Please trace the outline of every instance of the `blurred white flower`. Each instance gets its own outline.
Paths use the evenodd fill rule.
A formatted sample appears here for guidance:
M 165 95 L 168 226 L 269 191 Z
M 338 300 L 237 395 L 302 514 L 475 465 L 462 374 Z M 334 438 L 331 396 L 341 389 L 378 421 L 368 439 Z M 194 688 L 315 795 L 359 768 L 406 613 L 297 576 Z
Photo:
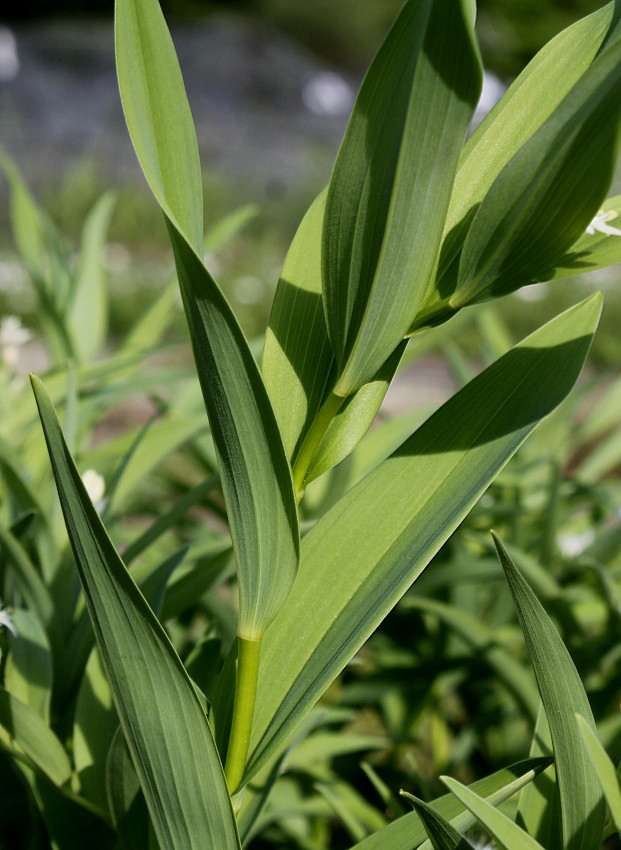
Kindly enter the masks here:
M 314 75 L 306 84 L 302 92 L 303 101 L 307 109 L 314 114 L 327 116 L 348 114 L 354 102 L 354 92 L 346 80 L 337 73 L 326 71 L 322 71 Z
M 9 370 L 14 370 L 19 360 L 19 349 L 32 338 L 32 332 L 23 327 L 19 318 L 15 316 L 6 316 L 0 322 L 0 360 Z
M 5 627 L 15 636 L 17 635 L 17 631 L 13 622 L 9 609 L 4 608 L 0 607 L 0 627 Z
M 567 557 L 576 557 L 582 553 L 593 541 L 595 536 L 592 530 L 587 529 L 578 533 L 570 533 L 558 535 L 557 543 L 562 553 Z
M 586 233 L 593 236 L 597 231 L 607 236 L 612 235 L 621 236 L 621 230 L 606 223 L 618 217 L 617 211 L 611 210 L 605 211 L 599 210 L 597 214 L 586 229 Z
M 98 512 L 103 505 L 103 498 L 105 491 L 105 481 L 103 477 L 93 469 L 87 469 L 82 476 L 82 481 L 90 498 Z
M 17 43 L 13 33 L 7 26 L 0 26 L 0 82 L 10 82 L 16 78 L 20 70 L 20 66 L 17 48 Z

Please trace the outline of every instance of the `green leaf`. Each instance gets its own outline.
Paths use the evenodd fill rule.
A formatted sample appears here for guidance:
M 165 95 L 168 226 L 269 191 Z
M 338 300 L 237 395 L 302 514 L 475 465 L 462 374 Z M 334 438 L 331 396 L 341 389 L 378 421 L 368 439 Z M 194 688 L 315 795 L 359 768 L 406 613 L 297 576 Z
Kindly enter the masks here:
M 470 850 L 474 846 L 452 826 L 450 822 L 437 813 L 432 807 L 413 795 L 406 792 L 401 792 L 404 797 L 409 800 L 422 821 L 433 846 L 435 850 Z
M 475 816 L 484 827 L 496 840 L 500 845 L 508 850 L 544 850 L 540 844 L 521 829 L 505 815 L 498 811 L 474 792 L 452 778 L 443 776 L 442 780 L 449 789 Z
M 73 732 L 73 757 L 82 795 L 99 806 L 105 811 L 108 806 L 105 784 L 106 758 L 115 731 L 119 728 L 117 715 L 113 705 L 111 692 L 100 657 L 98 649 L 93 647 L 84 670 L 76 702 Z
M 438 310 L 442 316 L 442 306 L 454 291 L 460 252 L 479 205 L 502 170 L 510 160 L 552 113 L 588 68 L 600 49 L 612 21 L 613 2 L 573 24 L 547 43 L 523 71 L 467 142 L 460 161 L 447 214 L 437 280 L 430 285 L 427 300 L 415 326 L 425 326 L 425 314 L 432 316 Z
M 554 846 L 562 832 L 561 821 L 561 809 L 555 767 L 553 763 L 549 769 L 537 776 L 520 794 L 516 819 L 517 823 L 545 847 Z M 553 748 L 544 707 L 541 703 L 529 754 L 532 757 L 553 757 Z
M 621 262 L 621 241 L 620 234 L 606 234 L 599 231 L 590 234 L 585 231 L 570 248 L 567 254 L 562 257 L 552 271 L 550 279 L 564 278 L 608 267 Z M 610 217 L 605 223 L 616 230 L 620 230 L 621 195 L 617 195 L 608 199 L 601 204 L 601 210 L 608 213 Z
M 544 279 L 584 231 L 603 201 L 614 174 L 619 144 L 619 119 L 621 108 L 621 41 L 611 46 L 599 56 L 546 121 L 512 158 L 498 176 L 479 206 L 465 241 L 459 267 L 457 288 L 449 303 L 456 308 L 474 301 L 504 294 L 529 283 Z
M 111 742 L 105 767 L 108 804 L 119 839 L 119 850 L 134 850 L 139 847 L 146 849 L 152 847 L 149 839 L 150 825 L 143 795 L 127 746 L 120 729 L 118 729 Z
M 244 338 L 224 298 L 197 257 L 174 229 L 170 228 L 171 236 L 199 374 L 219 462 L 222 485 L 228 510 L 228 516 L 238 567 L 240 602 L 239 635 L 249 639 L 259 638 L 287 597 L 296 574 L 299 551 L 297 513 L 290 470 L 271 405 L 257 367 Z
M 325 190 L 312 204 L 302 221 L 288 251 L 275 295 L 266 333 L 262 366 L 263 375 L 281 431 L 287 456 L 293 458 L 297 447 L 320 408 L 325 397 L 328 380 L 335 363 L 328 336 L 321 296 L 321 237 L 326 196 Z
M 562 838 L 557 836 L 555 846 L 571 850 L 594 850 L 600 846 L 605 820 L 605 805 L 597 776 L 590 763 L 585 745 L 576 732 L 574 713 L 580 713 L 594 727 L 593 715 L 581 681 L 571 658 L 559 635 L 544 609 L 509 557 L 500 540 L 494 535 L 494 542 L 515 602 L 520 622 L 531 658 L 549 725 L 553 746 L 561 806 Z
M 116 199 L 112 193 L 106 193 L 95 205 L 89 214 L 84 225 L 78 271 L 67 316 L 68 327 L 73 339 L 73 347 L 79 362 L 89 362 L 99 353 L 106 337 L 108 313 L 108 298 L 103 263 L 103 254 L 107 232 Z
M 30 611 L 19 608 L 11 613 L 16 635 L 9 635 L 9 645 L 10 649 L 4 672 L 4 685 L 11 694 L 35 710 L 48 723 L 53 679 L 52 657 L 48 639 L 39 619 Z
M 292 460 L 296 457 L 309 428 L 327 397 L 336 364 L 328 336 L 321 294 L 321 236 L 326 195 L 324 190 L 311 206 L 300 225 L 287 255 L 275 296 L 265 340 L 263 359 L 263 375 L 279 424 L 288 457 Z M 374 377 L 341 406 L 316 450 L 304 479 L 308 483 L 341 461 L 350 453 L 367 431 L 376 416 L 400 360 L 406 343 L 402 343 Z
M 329 185 L 323 229 L 323 292 L 329 335 L 340 368 L 334 394 L 346 397 L 372 379 L 405 335 L 424 296 L 429 277 L 433 275 L 458 159 L 480 91 L 482 72 L 468 11 L 463 0 L 408 0 L 370 68 L 361 87 Z
M 586 355 L 601 306 L 600 296 L 594 296 L 551 321 L 482 373 L 439 410 L 395 452 L 349 492 L 314 527 L 303 540 L 300 573 L 287 604 L 266 635 L 258 687 L 250 773 L 254 772 L 325 690 L 429 562 L 540 419 L 554 409 L 572 388 Z
M 115 7 L 115 33 L 117 72 L 124 113 L 134 147 L 148 183 L 158 202 L 175 226 L 185 236 L 193 250 L 203 255 L 203 214 L 202 179 L 197 141 L 191 111 L 185 95 L 184 85 L 173 43 L 157 0 L 120 0 Z
M 407 341 L 402 341 L 371 381 L 365 384 L 344 402 L 336 414 L 318 447 L 309 467 L 305 480 L 309 482 L 323 474 L 349 455 L 368 431 L 374 421 L 401 360 Z
M 259 638 L 286 598 L 296 575 L 299 548 L 297 512 L 290 470 L 269 398 L 252 354 L 227 301 L 202 263 L 202 198 L 196 137 L 175 52 L 157 0 L 118 0 L 116 28 L 117 65 L 123 106 L 134 146 L 152 190 L 165 213 L 200 381 L 219 460 L 223 488 L 238 567 L 240 601 L 239 636 L 253 641 Z
M 529 783 L 539 773 L 549 764 L 549 760 L 537 759 L 530 759 L 499 771 L 483 779 L 473 783 L 470 787 L 494 805 L 499 805 Z M 425 840 L 426 833 L 417 812 L 409 812 L 357 844 L 350 850 L 413 850 Z M 475 819 L 453 794 L 449 793 L 431 802 L 430 807 L 448 821 L 459 831 L 465 831 L 473 825 Z
M 16 744 L 24 754 L 30 764 L 49 778 L 54 785 L 59 786 L 67 784 L 71 777 L 71 767 L 68 757 L 59 740 L 40 715 L 32 708 L 22 702 L 0 686 L 0 743 L 4 742 L 7 735 L 10 742 Z
M 100 652 L 124 734 L 134 762 L 162 850 L 184 850 L 209 846 L 239 848 L 236 828 L 222 769 L 210 730 L 193 685 L 163 629 L 140 593 L 115 550 L 85 490 L 78 472 L 66 448 L 54 410 L 40 382 L 33 377 L 33 384 L 67 528 Z
M 621 787 L 618 773 L 591 726 L 582 716 L 578 714 L 577 719 L 579 730 L 592 765 L 597 774 L 609 807 L 612 819 L 618 832 L 621 832 Z

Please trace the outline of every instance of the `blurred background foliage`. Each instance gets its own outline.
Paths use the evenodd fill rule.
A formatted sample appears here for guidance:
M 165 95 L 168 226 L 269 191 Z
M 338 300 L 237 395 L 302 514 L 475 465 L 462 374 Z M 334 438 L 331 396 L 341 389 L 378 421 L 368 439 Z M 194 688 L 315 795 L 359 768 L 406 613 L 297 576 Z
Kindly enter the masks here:
M 336 65 L 358 71 L 363 70 L 385 31 L 402 4 L 400 0 L 341 0 L 336 4 L 330 0 L 315 0 L 306 3 L 293 0 L 232 0 L 216 3 L 209 0 L 162 0 L 162 7 L 171 20 L 195 19 L 216 12 L 237 12 L 272 23 Z M 503 77 L 514 76 L 548 39 L 575 20 L 601 6 L 598 0 L 479 0 L 479 34 L 487 66 Z M 112 3 L 108 0 L 92 0 L 86 5 L 80 0 L 34 0 L 27 4 L 6 1 L 3 5 L 3 18 L 8 21 L 30 21 L 36 18 L 73 16 L 104 16 L 112 14 Z

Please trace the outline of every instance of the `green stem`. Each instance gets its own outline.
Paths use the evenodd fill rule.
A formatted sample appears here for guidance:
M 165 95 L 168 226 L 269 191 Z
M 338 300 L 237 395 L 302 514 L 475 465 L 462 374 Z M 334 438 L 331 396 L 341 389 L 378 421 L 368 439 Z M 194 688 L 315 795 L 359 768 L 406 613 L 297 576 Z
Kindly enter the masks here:
M 311 463 L 333 419 L 345 400 L 342 396 L 331 393 L 326 399 L 312 423 L 303 441 L 294 463 L 293 470 L 293 480 L 296 496 L 299 503 L 304 493 L 307 474 Z
M 238 787 L 242 779 L 248 753 L 256 696 L 261 640 L 252 640 L 238 636 L 238 653 L 236 677 L 236 687 L 231 730 L 225 768 L 225 775 L 229 792 L 233 793 Z

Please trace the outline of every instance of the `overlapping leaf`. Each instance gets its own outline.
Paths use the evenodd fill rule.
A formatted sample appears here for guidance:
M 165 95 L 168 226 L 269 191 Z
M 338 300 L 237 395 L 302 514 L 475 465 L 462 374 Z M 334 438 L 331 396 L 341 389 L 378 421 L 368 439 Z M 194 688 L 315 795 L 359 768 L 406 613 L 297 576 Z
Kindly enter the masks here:
M 433 275 L 453 180 L 465 134 L 479 95 L 482 74 L 468 10 L 464 0 L 408 0 L 370 68 L 359 93 L 329 185 L 323 228 L 323 293 L 329 334 L 339 367 L 335 394 L 346 397 L 372 378 L 404 336 L 425 293 L 429 277 Z
M 465 241 L 459 265 L 457 288 L 450 300 L 451 306 L 458 307 L 476 300 L 506 293 L 531 282 L 544 279 L 585 230 L 603 201 L 614 174 L 619 146 L 619 130 L 621 111 L 621 41 L 606 49 L 593 63 L 546 121 L 511 159 L 498 176 L 480 204 Z
M 136 152 L 152 190 L 166 216 L 199 375 L 220 464 L 222 482 L 238 564 L 240 592 L 240 634 L 250 639 L 260 636 L 288 594 L 297 569 L 298 549 L 297 515 L 290 470 L 267 392 L 242 332 L 224 296 L 202 263 L 203 240 L 201 174 L 195 131 L 175 51 L 157 0 L 118 0 L 116 7 L 116 40 L 118 75 L 124 111 Z
M 585 357 L 602 302 L 597 295 L 560 316 L 521 343 L 462 390 L 325 515 L 304 539 L 300 574 L 288 603 L 268 632 L 260 669 L 250 772 L 254 772 L 319 697 L 431 559 L 535 425 L 564 398 L 575 381 Z
M 477 209 L 493 183 L 508 162 L 552 113 L 589 67 L 609 35 L 612 44 L 614 24 L 619 12 L 612 1 L 604 7 L 572 25 L 548 42 L 518 77 L 466 144 L 460 161 L 446 218 L 440 262 L 436 281 L 430 283 L 425 304 L 415 326 L 423 326 L 435 317 L 447 318 L 452 312 L 447 303 L 456 286 L 459 255 Z
M 493 805 L 498 805 L 526 786 L 548 764 L 550 760 L 530 759 L 499 771 L 483 779 L 476 781 L 470 787 Z M 351 850 L 413 850 L 425 841 L 426 833 L 417 813 L 411 812 L 398 818 L 367 838 L 355 845 Z M 430 802 L 431 807 L 445 819 L 450 821 L 456 829 L 464 831 L 474 824 L 474 818 L 465 807 L 450 793 Z

